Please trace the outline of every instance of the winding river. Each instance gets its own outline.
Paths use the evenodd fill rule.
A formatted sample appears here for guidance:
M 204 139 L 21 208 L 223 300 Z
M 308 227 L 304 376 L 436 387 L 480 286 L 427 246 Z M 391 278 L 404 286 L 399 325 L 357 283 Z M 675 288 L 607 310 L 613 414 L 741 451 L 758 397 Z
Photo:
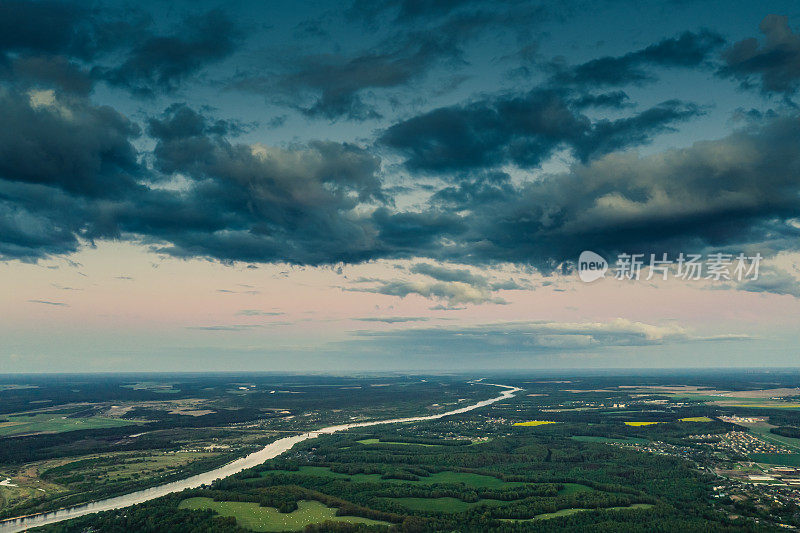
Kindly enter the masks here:
M 284 453 L 300 442 L 324 434 L 330 434 L 355 428 L 378 425 L 433 420 L 470 411 L 511 397 L 521 389 L 506 385 L 483 383 L 505 389 L 499 396 L 458 409 L 434 415 L 354 423 L 327 427 L 314 431 L 279 439 L 257 451 L 210 471 L 183 479 L 124 495 L 96 501 L 50 512 L 30 515 L 0 521 L 0 533 L 10 533 L 74 518 L 88 514 L 122 508 L 141 503 L 176 492 L 209 484 L 217 479 L 224 478 L 249 468 L 259 465 Z

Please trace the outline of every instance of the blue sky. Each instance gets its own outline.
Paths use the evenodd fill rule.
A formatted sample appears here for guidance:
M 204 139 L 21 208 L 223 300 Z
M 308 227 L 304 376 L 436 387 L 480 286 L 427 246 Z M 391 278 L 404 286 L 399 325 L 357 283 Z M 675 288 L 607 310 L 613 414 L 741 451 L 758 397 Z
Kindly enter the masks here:
M 320 2 L 4 2 L 0 12 L 0 191 L 0 336 L 0 371 L 70 370 L 358 370 L 551 367 L 774 366 L 796 365 L 800 224 L 800 126 L 796 105 L 800 83 L 800 24 L 796 2 L 647 1 L 550 2 L 455 0 Z M 742 253 L 764 257 L 759 280 L 579 281 L 574 269 L 578 253 L 589 248 L 613 262 L 617 254 Z

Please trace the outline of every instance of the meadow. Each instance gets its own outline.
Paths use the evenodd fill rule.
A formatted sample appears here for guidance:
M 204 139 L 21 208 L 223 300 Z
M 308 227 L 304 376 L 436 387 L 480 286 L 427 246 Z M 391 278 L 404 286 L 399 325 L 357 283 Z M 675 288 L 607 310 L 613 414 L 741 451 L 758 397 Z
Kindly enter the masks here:
M 137 425 L 135 421 L 97 416 L 77 417 L 73 416 L 78 409 L 52 411 L 20 413 L 2 415 L 3 421 L 0 422 L 0 437 L 44 433 L 57 433 L 77 430 L 109 428 Z
M 282 513 L 273 507 L 263 507 L 256 503 L 248 502 L 215 501 L 211 498 L 193 497 L 182 501 L 179 505 L 179 509 L 209 509 L 225 517 L 233 517 L 240 526 L 253 531 L 264 532 L 296 531 L 304 529 L 308 525 L 321 523 L 326 521 L 343 522 L 354 524 L 381 525 L 391 525 L 388 522 L 353 516 L 336 516 L 337 510 L 317 501 L 302 500 L 297 502 L 297 509 L 289 513 Z
M 351 474 L 335 472 L 328 467 L 321 466 L 303 465 L 296 470 L 267 470 L 262 472 L 262 476 L 267 476 L 273 474 L 296 474 L 346 479 L 358 483 L 375 483 L 380 482 L 425 484 L 429 485 L 438 484 L 463 484 L 472 488 L 493 488 L 516 487 L 526 485 L 521 482 L 510 482 L 491 476 L 473 473 L 449 471 L 436 472 L 413 480 L 382 478 L 382 474 L 375 474 L 357 473 Z

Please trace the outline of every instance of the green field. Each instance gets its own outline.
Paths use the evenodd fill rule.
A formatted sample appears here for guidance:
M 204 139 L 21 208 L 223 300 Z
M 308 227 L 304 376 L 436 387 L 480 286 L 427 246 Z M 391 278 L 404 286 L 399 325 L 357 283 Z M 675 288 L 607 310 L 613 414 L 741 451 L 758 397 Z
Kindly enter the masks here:
M 637 509 L 648 509 L 654 506 L 651 504 L 643 504 L 634 504 L 630 506 L 612 507 L 599 509 L 577 508 L 562 509 L 552 513 L 544 513 L 528 519 L 502 519 L 503 521 L 514 522 L 523 522 L 556 518 L 575 514 L 588 511 L 607 510 L 613 511 Z
M 146 381 L 134 383 L 121 386 L 135 390 L 145 390 L 158 393 L 168 393 L 168 394 L 181 392 L 180 390 L 173 387 L 173 383 Z
M 505 505 L 509 503 L 501 500 L 481 499 L 475 502 L 465 502 L 456 498 L 448 497 L 434 498 L 404 497 L 402 498 L 390 498 L 390 501 L 397 503 L 408 509 L 418 511 L 432 511 L 452 513 L 462 512 L 481 505 L 494 506 L 498 506 Z
M 590 492 L 596 490 L 588 486 L 576 483 L 564 483 L 562 488 L 558 494 L 561 495 L 571 494 L 579 492 Z
M 368 445 L 382 444 L 385 445 L 395 445 L 418 446 L 434 447 L 442 445 L 431 444 L 417 443 L 402 442 L 386 441 L 382 441 L 376 438 L 370 438 L 357 441 L 358 443 Z
M 773 426 L 769 424 L 759 423 L 753 424 L 742 424 L 763 439 L 773 444 L 778 444 L 786 446 L 796 452 L 800 452 L 800 439 L 774 434 L 770 430 Z
M 692 400 L 702 402 L 714 402 L 727 399 L 731 399 L 723 396 L 717 395 L 709 395 L 697 393 L 664 393 L 671 395 L 673 400 Z
M 298 509 L 290 513 L 282 513 L 272 507 L 262 507 L 252 502 L 217 502 L 210 498 L 197 497 L 184 500 L 179 504 L 179 508 L 186 509 L 210 509 L 222 516 L 235 518 L 239 526 L 252 530 L 263 532 L 292 531 L 302 530 L 305 526 L 326 521 L 331 521 L 366 524 L 371 525 L 392 525 L 387 522 L 352 516 L 336 516 L 336 509 L 328 507 L 321 502 L 304 500 L 298 501 Z
M 0 436 L 8 436 L 35 433 L 57 433 L 76 430 L 116 427 L 135 425 L 133 421 L 93 416 L 82 418 L 68 418 L 69 413 L 61 412 L 47 412 L 43 413 L 4 415 L 6 422 L 0 423 Z
M 427 477 L 422 477 L 419 482 L 424 484 L 447 483 L 462 483 L 470 487 L 477 488 L 499 488 L 526 485 L 521 482 L 507 482 L 495 477 L 477 474 L 447 471 L 435 473 Z
M 341 478 L 349 479 L 354 482 L 360 482 L 364 483 L 369 482 L 393 481 L 391 480 L 382 480 L 380 474 L 352 474 L 340 473 L 331 471 L 329 467 L 313 466 L 301 466 L 298 471 L 290 470 L 269 470 L 262 472 L 262 476 L 266 476 L 274 473 L 287 474 L 300 474 L 314 476 Z
M 599 436 L 589 436 L 578 435 L 570 437 L 570 438 L 577 441 L 586 442 L 611 443 L 615 443 L 648 444 L 650 441 L 646 439 L 633 437 L 623 438 L 611 438 Z
M 42 474 L 49 480 L 66 486 L 70 485 L 71 481 L 65 481 L 64 478 L 78 477 L 77 483 L 83 483 L 85 479 L 91 478 L 97 484 L 118 482 L 121 478 L 138 478 L 153 475 L 157 475 L 180 468 L 196 461 L 216 457 L 218 453 L 208 452 L 183 452 L 175 453 L 153 452 L 147 455 L 123 453 L 111 455 L 104 458 L 81 459 L 63 464 L 52 470 L 43 470 Z
M 480 474 L 446 471 L 434 473 L 426 477 L 420 477 L 419 481 L 412 481 L 393 479 L 381 479 L 381 474 L 349 474 L 333 472 L 329 467 L 309 466 L 301 466 L 298 471 L 284 470 L 270 470 L 263 472 L 263 476 L 272 473 L 300 474 L 329 477 L 348 478 L 355 482 L 386 482 L 432 484 L 441 483 L 461 483 L 474 488 L 498 488 L 520 486 L 526 484 L 521 482 L 507 482 L 495 477 Z
M 755 462 L 762 463 L 785 466 L 800 466 L 800 454 L 795 453 L 793 454 L 776 454 L 754 453 L 749 455 L 750 459 Z

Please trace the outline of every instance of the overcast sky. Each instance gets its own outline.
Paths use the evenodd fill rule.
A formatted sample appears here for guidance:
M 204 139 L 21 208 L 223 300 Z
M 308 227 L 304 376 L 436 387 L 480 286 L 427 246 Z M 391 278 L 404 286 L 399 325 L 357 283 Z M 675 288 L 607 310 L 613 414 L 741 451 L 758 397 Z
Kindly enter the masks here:
M 800 11 L 793 1 L 599 1 L 357 0 L 348 2 L 0 2 L 0 371 L 257 370 L 331 371 L 718 366 L 797 366 L 800 331 Z M 640 280 L 614 279 L 614 262 L 623 253 L 655 257 L 721 253 L 761 258 L 758 278 L 680 280 L 675 264 L 665 280 L 643 268 Z M 582 250 L 596 251 L 610 263 L 606 278 L 585 284 L 575 269 Z

